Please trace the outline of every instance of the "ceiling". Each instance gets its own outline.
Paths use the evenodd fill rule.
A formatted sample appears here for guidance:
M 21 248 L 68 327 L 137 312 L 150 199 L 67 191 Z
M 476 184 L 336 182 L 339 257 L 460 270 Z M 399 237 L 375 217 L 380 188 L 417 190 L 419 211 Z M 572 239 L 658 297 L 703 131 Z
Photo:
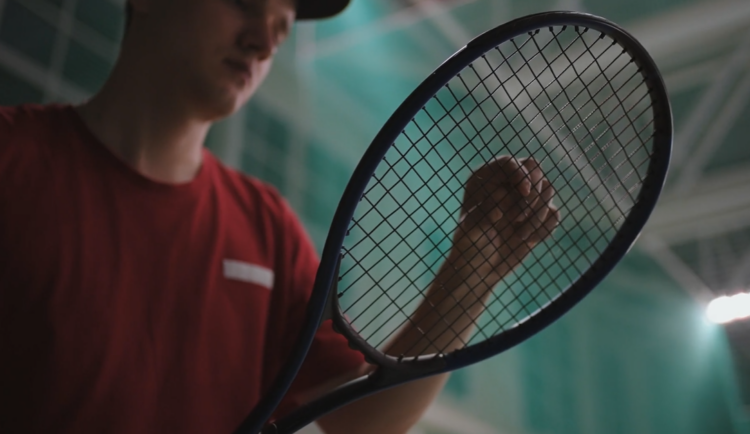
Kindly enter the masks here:
M 651 256 L 699 303 L 706 303 L 717 295 L 750 288 L 750 74 L 750 2 L 742 0 L 638 0 L 623 2 L 600 0 L 521 1 L 495 0 L 356 0 L 339 18 L 318 24 L 306 23 L 298 26 L 294 43 L 280 53 L 281 68 L 294 68 L 308 86 L 305 97 L 316 107 L 313 130 L 325 141 L 351 143 L 339 157 L 354 163 L 367 145 L 361 137 L 373 138 L 378 128 L 409 92 L 434 68 L 473 37 L 501 23 L 531 13 L 549 10 L 576 10 L 596 14 L 616 22 L 635 35 L 650 52 L 661 69 L 670 94 L 676 133 L 670 174 L 663 196 L 636 247 Z M 729 335 L 741 365 L 750 366 L 750 339 L 745 327 L 734 327 Z M 291 90 L 282 82 L 275 82 L 260 93 L 267 102 L 289 112 L 297 109 L 274 101 L 269 95 Z M 337 129 L 337 136 L 326 136 L 326 124 L 332 123 L 357 131 L 348 135 L 343 127 Z
M 279 53 L 275 73 L 270 76 L 257 98 L 282 114 L 303 133 L 313 134 L 350 168 L 354 166 L 379 127 L 420 81 L 444 60 L 473 37 L 497 25 L 531 13 L 552 10 L 575 10 L 596 14 L 616 22 L 634 34 L 652 54 L 663 73 L 671 97 L 676 133 L 672 165 L 665 192 L 637 246 L 656 260 L 701 304 L 717 295 L 750 287 L 750 134 L 750 3 L 745 0 L 635 0 L 624 2 L 601 0 L 353 0 L 349 8 L 335 19 L 298 25 L 292 39 Z M 54 4 L 85 12 L 75 28 L 65 19 L 59 33 L 70 33 L 76 41 L 111 62 L 116 57 L 123 0 L 25 0 L 21 3 L 49 22 L 57 22 Z M 68 100 L 82 100 L 88 92 L 51 75 L 0 45 L 0 63 L 45 89 L 45 100 L 58 96 Z M 108 67 L 87 63 L 85 70 L 88 74 L 101 70 L 91 87 L 97 87 Z M 95 30 L 107 37 L 95 37 Z M 73 8 L 78 3 L 88 7 Z
M 500 24 L 531 13 L 552 10 L 574 10 L 592 13 L 614 21 L 633 33 L 651 53 L 664 74 L 672 104 L 676 135 L 671 173 L 661 200 L 635 248 L 643 251 L 666 271 L 700 304 L 719 294 L 750 288 L 750 142 L 750 2 L 744 0 L 354 0 L 342 16 L 319 23 L 299 23 L 291 40 L 280 50 L 274 71 L 258 93 L 259 101 L 296 126 L 293 136 L 314 135 L 317 143 L 330 148 L 325 157 L 338 158 L 346 168 L 353 168 L 374 135 L 397 106 L 440 63 L 476 35 Z M 6 43 L 0 43 L 0 64 L 45 91 L 39 94 L 47 101 L 56 99 L 81 100 L 100 85 L 118 52 L 123 0 L 19 0 L 46 23 L 58 23 L 50 32 L 51 63 L 43 68 L 9 50 Z M 728 325 L 727 332 L 743 383 L 750 385 L 750 322 Z M 86 63 L 82 73 L 66 79 L 62 53 L 68 44 L 79 52 L 82 46 L 102 59 Z M 293 203 L 306 193 L 302 188 L 288 192 Z M 60 4 L 63 10 L 80 11 L 73 26 L 73 14 L 57 14 Z M 746 403 L 750 403 L 750 386 L 745 387 Z M 298 183 L 302 187 L 307 178 L 299 178 Z M 58 35 L 71 35 L 70 42 Z M 37 40 L 44 32 L 34 31 Z
M 393 110 L 424 77 L 471 38 L 501 23 L 532 13 L 551 10 L 575 10 L 595 14 L 614 21 L 633 33 L 652 55 L 662 71 L 672 104 L 676 135 L 670 175 L 662 199 L 636 247 L 646 251 L 701 304 L 718 295 L 750 287 L 750 143 L 750 2 L 743 0 L 634 0 L 622 3 L 605 0 L 354 0 L 348 9 L 334 20 L 298 24 L 292 41 L 280 51 L 275 71 L 257 97 L 299 124 L 308 122 L 309 112 L 301 109 L 299 93 L 305 93 L 305 103 L 315 108 L 314 126 L 304 126 L 325 143 L 334 143 L 335 153 L 352 168 L 371 139 Z M 115 45 L 106 50 L 111 58 L 117 50 Z M 123 0 L 109 0 L 121 8 Z
M 298 25 L 294 40 L 279 55 L 276 78 L 272 75 L 258 97 L 298 120 L 311 115 L 299 106 L 314 106 L 311 130 L 325 143 L 333 143 L 338 157 L 354 166 L 371 139 L 393 110 L 434 68 L 473 37 L 501 23 L 531 13 L 549 10 L 576 10 L 596 14 L 616 22 L 635 35 L 650 52 L 661 69 L 670 95 L 675 126 L 674 154 L 664 195 L 636 246 L 649 254 L 698 301 L 704 304 L 716 295 L 750 288 L 750 149 L 747 138 L 750 134 L 750 2 L 742 0 L 638 0 L 627 2 L 561 0 L 557 1 L 479 0 L 355 0 L 346 12 L 334 20 Z M 294 81 L 283 72 L 293 71 Z M 302 105 L 298 93 L 304 94 Z

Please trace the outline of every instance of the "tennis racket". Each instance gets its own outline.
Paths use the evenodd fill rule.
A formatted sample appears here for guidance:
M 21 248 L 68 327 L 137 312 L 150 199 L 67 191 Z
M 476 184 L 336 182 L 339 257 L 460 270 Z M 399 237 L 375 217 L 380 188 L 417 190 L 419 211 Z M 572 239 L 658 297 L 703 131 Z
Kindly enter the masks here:
M 443 63 L 405 100 L 379 132 L 356 169 L 338 206 L 323 253 L 305 325 L 293 356 L 271 390 L 237 432 L 257 433 L 289 387 L 323 318 L 332 318 L 336 329 L 378 369 L 340 387 L 262 429 L 263 434 L 294 432 L 321 416 L 353 400 L 405 382 L 465 367 L 507 350 L 547 327 L 584 298 L 613 268 L 633 244 L 654 207 L 666 177 L 673 135 L 670 105 L 661 75 L 647 51 L 626 31 L 605 19 L 583 13 L 547 12 L 518 19 L 481 34 Z

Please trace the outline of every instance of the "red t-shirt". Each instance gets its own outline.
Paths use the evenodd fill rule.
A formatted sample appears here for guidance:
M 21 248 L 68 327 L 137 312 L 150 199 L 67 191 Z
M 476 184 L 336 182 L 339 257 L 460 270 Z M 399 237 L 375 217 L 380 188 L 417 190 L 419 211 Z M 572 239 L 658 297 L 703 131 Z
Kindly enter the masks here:
M 293 212 L 273 188 L 224 167 L 206 150 L 198 176 L 188 184 L 172 185 L 151 181 L 130 168 L 96 140 L 70 106 L 27 106 L 0 109 L 0 433 L 139 433 L 229 433 L 243 420 L 269 385 L 297 336 L 318 264 L 316 253 Z M 363 364 L 361 355 L 349 349 L 342 337 L 326 326 L 320 331 L 286 403 L 297 393 Z

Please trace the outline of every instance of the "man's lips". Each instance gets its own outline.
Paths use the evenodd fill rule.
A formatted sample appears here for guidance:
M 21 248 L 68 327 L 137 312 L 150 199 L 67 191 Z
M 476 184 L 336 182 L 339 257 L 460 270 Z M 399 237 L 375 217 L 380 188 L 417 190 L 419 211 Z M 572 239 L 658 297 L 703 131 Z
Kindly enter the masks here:
M 235 60 L 231 59 L 226 59 L 224 63 L 228 66 L 233 70 L 245 77 L 249 78 L 253 75 L 249 64 L 242 61 Z

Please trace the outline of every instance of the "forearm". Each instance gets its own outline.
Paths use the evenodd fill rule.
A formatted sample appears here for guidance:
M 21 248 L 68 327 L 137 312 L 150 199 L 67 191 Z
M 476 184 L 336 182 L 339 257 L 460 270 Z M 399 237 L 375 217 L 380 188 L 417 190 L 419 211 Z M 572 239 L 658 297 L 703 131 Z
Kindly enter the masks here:
M 473 331 L 479 317 L 485 309 L 485 303 L 495 285 L 507 272 L 487 274 L 482 278 L 478 278 L 459 267 L 444 265 L 436 277 L 424 300 L 399 333 L 389 344 L 385 351 L 387 354 L 406 357 L 438 353 L 446 354 L 465 346 Z M 454 264 L 454 261 L 447 261 L 446 264 Z
M 484 310 L 484 303 L 496 281 L 473 281 L 458 269 L 447 264 L 456 262 L 448 261 L 441 269 L 427 295 L 410 320 L 390 342 L 384 353 L 395 356 L 413 356 L 440 352 L 447 353 L 464 346 L 473 331 L 475 322 Z M 357 432 L 362 434 L 379 433 L 404 433 L 417 422 L 439 394 L 450 375 L 446 373 L 421 379 L 380 392 L 350 404 L 323 418 L 319 422 L 326 433 L 333 434 Z
M 448 378 L 446 373 L 411 382 L 406 384 L 382 391 L 349 404 L 319 419 L 318 424 L 326 434 L 349 434 L 353 433 L 362 434 L 404 434 L 420 419 L 425 411 L 439 394 Z
M 520 264 L 535 246 L 550 235 L 560 220 L 560 213 L 552 202 L 554 190 L 533 158 L 517 159 L 505 156 L 491 161 L 474 171 L 467 182 L 461 214 L 454 237 L 450 255 L 439 270 L 423 301 L 396 336 L 387 345 L 384 352 L 395 357 L 410 357 L 433 354 L 448 354 L 466 346 L 495 286 Z M 404 433 L 417 421 L 439 393 L 447 379 L 447 373 L 408 383 L 376 394 L 340 409 L 333 421 L 346 421 L 340 425 L 331 424 L 331 433 Z

